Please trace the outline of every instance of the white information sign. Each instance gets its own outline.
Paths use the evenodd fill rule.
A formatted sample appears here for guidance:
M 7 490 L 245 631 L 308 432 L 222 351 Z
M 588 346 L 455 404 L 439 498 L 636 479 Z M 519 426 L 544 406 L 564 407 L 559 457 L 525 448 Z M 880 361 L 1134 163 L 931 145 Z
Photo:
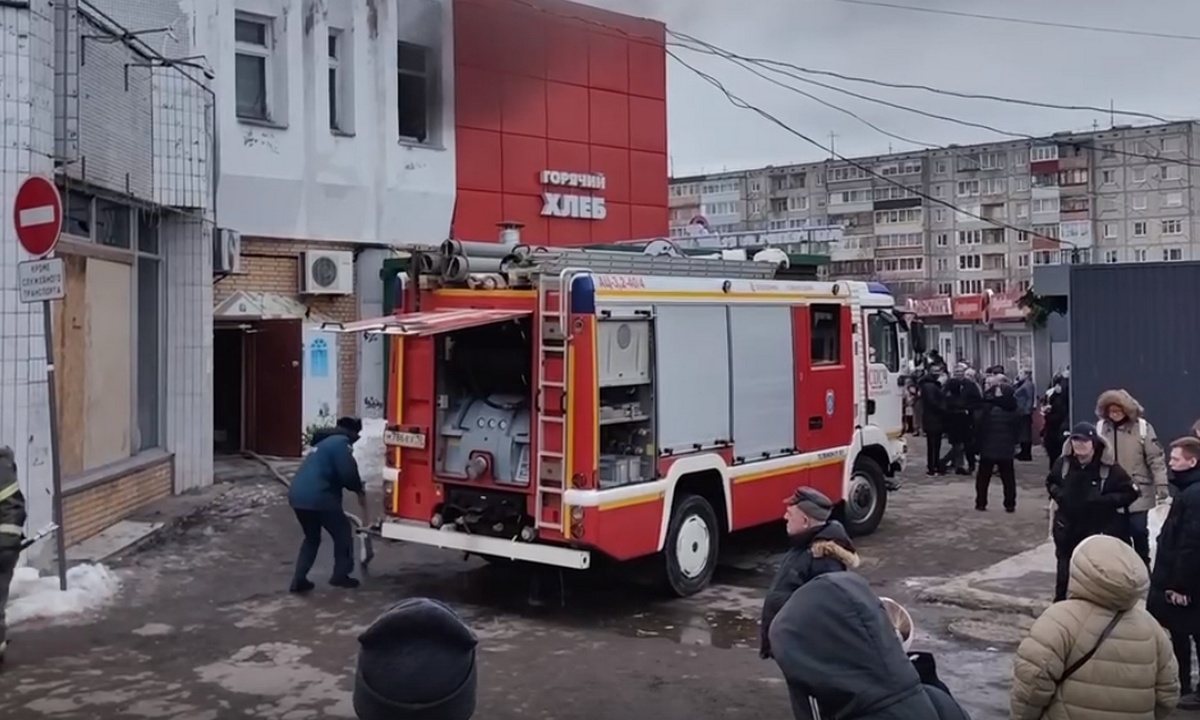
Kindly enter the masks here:
M 22 303 L 44 302 L 63 299 L 65 292 L 65 270 L 64 261 L 60 258 L 50 258 L 22 262 L 18 264 L 19 297 Z

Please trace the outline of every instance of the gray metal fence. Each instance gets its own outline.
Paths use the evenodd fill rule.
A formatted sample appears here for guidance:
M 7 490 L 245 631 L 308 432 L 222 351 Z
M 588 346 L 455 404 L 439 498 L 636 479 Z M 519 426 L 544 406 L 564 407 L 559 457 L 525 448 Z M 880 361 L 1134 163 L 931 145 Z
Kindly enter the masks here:
M 1147 418 L 1155 427 L 1165 444 L 1189 431 L 1192 423 L 1200 416 L 1200 262 L 1157 263 L 1080 266 L 1071 270 L 1069 300 L 1072 414 L 1074 421 L 1094 421 L 1095 400 L 1103 390 L 1125 388 L 1145 406 Z

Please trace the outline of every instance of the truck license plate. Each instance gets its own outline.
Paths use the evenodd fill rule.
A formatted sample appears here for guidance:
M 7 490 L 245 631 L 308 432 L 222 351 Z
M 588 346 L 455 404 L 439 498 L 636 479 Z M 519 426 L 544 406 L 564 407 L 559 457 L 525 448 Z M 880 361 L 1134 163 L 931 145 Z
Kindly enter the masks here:
M 426 437 L 424 433 L 417 433 L 388 430 L 384 432 L 383 441 L 386 446 L 416 449 L 424 449 L 426 446 Z

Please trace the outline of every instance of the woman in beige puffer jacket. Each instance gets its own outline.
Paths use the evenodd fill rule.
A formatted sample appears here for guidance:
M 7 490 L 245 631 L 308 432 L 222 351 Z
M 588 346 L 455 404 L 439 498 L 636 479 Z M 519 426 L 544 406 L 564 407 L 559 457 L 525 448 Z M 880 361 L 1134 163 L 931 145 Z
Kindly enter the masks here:
M 1016 653 L 1010 720 L 1160 720 L 1170 714 L 1179 700 L 1178 669 L 1168 635 L 1147 611 L 1142 601 L 1150 581 L 1145 565 L 1128 544 L 1108 536 L 1092 536 L 1080 543 L 1072 557 L 1068 599 L 1050 606 L 1036 621 Z M 1095 654 L 1060 684 L 1065 671 L 1095 648 Z M 1118 613 L 1122 614 L 1105 640 L 1099 641 L 1104 630 Z

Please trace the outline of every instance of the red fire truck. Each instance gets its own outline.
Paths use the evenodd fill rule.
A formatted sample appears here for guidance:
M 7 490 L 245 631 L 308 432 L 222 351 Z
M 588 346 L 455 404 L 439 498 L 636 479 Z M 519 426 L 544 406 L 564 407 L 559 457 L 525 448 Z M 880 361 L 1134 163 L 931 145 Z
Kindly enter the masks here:
M 723 535 L 781 519 L 784 499 L 802 484 L 817 487 L 840 503 L 839 515 L 853 534 L 873 533 L 884 516 L 889 488 L 904 461 L 900 325 L 887 290 L 861 282 L 776 281 L 776 265 L 761 262 L 449 241 L 440 247 L 415 250 L 396 314 L 332 327 L 336 331 L 381 334 L 391 343 L 384 483 L 386 517 L 376 531 L 382 538 L 446 548 L 482 556 L 577 569 L 589 569 L 597 555 L 618 562 L 659 555 L 668 588 L 680 596 L 695 594 L 711 581 Z

